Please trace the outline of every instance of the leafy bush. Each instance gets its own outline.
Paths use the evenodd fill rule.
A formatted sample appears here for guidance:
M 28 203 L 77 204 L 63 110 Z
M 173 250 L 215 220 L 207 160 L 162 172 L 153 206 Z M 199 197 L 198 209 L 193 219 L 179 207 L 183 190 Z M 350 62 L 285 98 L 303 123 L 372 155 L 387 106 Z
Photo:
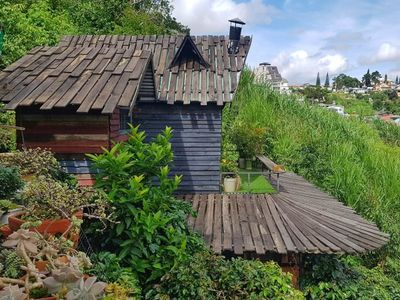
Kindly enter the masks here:
M 5 155 L 0 157 L 0 163 L 6 166 L 13 166 L 18 167 L 22 175 L 56 175 L 60 170 L 60 166 L 58 162 L 52 153 L 48 150 L 39 148 L 29 149 L 19 150 L 15 152 L 11 155 Z
M 14 150 L 16 145 L 15 138 L 15 131 L 11 129 L 7 128 L 1 128 L 0 126 L 0 153 L 3 152 L 8 152 Z M 8 111 L 4 111 L 3 107 L 5 106 L 0 102 L 0 125 L 15 125 L 15 116 L 14 112 Z
M 6 198 L 11 196 L 15 194 L 17 190 L 21 188 L 23 185 L 20 175 L 17 169 L 15 168 L 4 167 L 0 165 L 0 199 Z
M 306 262 L 304 277 L 302 283 L 305 295 L 309 299 L 380 299 L 400 299 L 400 286 L 399 282 L 385 275 L 380 267 L 369 269 L 363 266 L 356 260 L 350 257 L 344 257 L 340 258 L 333 256 L 326 256 L 309 257 Z
M 233 123 L 229 136 L 233 143 L 236 145 L 241 157 L 252 159 L 255 155 L 263 153 L 266 134 L 266 129 L 263 127 L 255 125 L 256 123 L 242 122 L 241 120 L 237 120 L 237 121 Z
M 146 299 L 214 299 L 300 299 L 304 299 L 301 292 L 292 287 L 290 276 L 282 272 L 280 268 L 273 262 L 263 263 L 259 261 L 250 260 L 246 260 L 239 258 L 230 260 L 226 260 L 220 256 L 213 255 L 208 252 L 201 252 L 185 260 L 181 261 L 178 265 L 162 278 L 161 283 L 152 290 L 146 295 Z
M 189 255 L 192 246 L 195 250 L 199 246 L 197 237 L 192 235 L 187 227 L 186 218 L 191 211 L 190 205 L 185 202 L 176 200 L 173 195 L 180 182 L 180 177 L 170 178 L 168 165 L 173 157 L 170 141 L 172 133 L 171 128 L 167 128 L 151 142 L 145 143 L 145 134 L 136 127 L 131 129 L 127 143 L 116 143 L 110 151 L 106 150 L 102 155 L 90 155 L 99 171 L 96 177 L 96 186 L 107 193 L 111 204 L 115 208 L 114 215 L 118 223 L 112 223 L 106 239 L 108 247 L 115 250 L 123 262 L 141 274 L 140 279 L 148 282 L 160 278 L 176 264 L 177 260 Z
M 222 144 L 221 165 L 221 171 L 224 172 L 228 172 L 237 173 L 238 171 L 238 165 L 239 153 L 238 153 L 236 145 L 230 142 L 226 139 L 224 139 Z
M 76 34 L 166 34 L 174 32 L 183 32 L 188 29 L 172 17 L 172 8 L 169 0 L 157 1 L 142 1 L 136 4 L 132 4 L 133 1 L 125 0 L 48 0 L 22 1 L 2 0 L 0 7 L 0 19 L 5 32 L 3 53 L 0 59 L 0 69 L 12 63 L 24 55 L 28 51 L 37 46 L 57 44 L 61 35 Z
M 386 141 L 386 142 L 395 146 L 400 146 L 400 126 L 385 121 L 379 120 L 378 119 L 373 121 L 373 125 L 377 130 L 382 139 Z
M 67 184 L 56 181 L 48 177 L 40 176 L 28 183 L 26 187 L 21 193 L 21 198 L 27 212 L 24 218 L 31 221 L 39 221 L 47 219 L 62 219 L 67 217 L 71 217 L 76 213 L 86 208 L 90 216 L 102 217 L 106 217 L 105 213 L 107 202 L 105 195 L 100 192 L 96 192 L 89 188 L 70 188 Z

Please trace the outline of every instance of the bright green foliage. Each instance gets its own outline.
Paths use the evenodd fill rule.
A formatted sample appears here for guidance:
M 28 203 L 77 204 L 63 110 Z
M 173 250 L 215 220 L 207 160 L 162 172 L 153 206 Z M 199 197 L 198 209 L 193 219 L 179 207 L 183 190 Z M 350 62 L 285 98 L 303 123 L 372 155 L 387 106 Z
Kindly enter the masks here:
M 395 146 L 400 146 L 400 126 L 399 126 L 395 124 L 377 119 L 373 121 L 373 124 L 377 130 L 378 130 L 379 134 L 384 141 Z
M 20 189 L 23 185 L 23 183 L 20 175 L 18 171 L 18 169 L 5 167 L 0 165 L 0 199 L 3 199 L 14 195 L 18 189 Z
M 189 255 L 193 240 L 198 242 L 187 229 L 186 216 L 192 211 L 188 203 L 176 200 L 173 195 L 180 182 L 180 177 L 169 178 L 169 165 L 173 157 L 170 141 L 172 133 L 171 128 L 167 128 L 151 142 L 145 143 L 145 134 L 136 127 L 131 129 L 128 142 L 115 144 L 112 149 L 98 156 L 90 155 L 99 171 L 96 180 L 96 185 L 107 192 L 112 205 L 115 209 L 115 218 L 119 223 L 112 224 L 107 239 L 109 246 L 113 246 L 124 263 L 130 266 L 136 271 L 141 273 L 140 279 L 150 281 L 159 278 L 173 267 L 177 260 Z
M 91 256 L 91 260 L 93 264 L 92 268 L 86 271 L 86 273 L 97 277 L 99 281 L 111 283 L 116 283 L 128 291 L 130 296 L 132 297 L 140 295 L 141 292 L 136 274 L 132 269 L 121 266 L 121 259 L 114 254 L 109 252 L 100 252 Z
M 61 11 L 53 11 L 50 0 L 24 1 L 20 0 L 18 1 L 0 0 L 0 19 L 3 24 L 5 33 L 3 53 L 0 63 L 0 67 L 6 66 L 23 56 L 26 52 L 39 45 L 53 45 L 57 43 L 62 34 L 71 34 L 77 32 L 76 27 L 71 22 L 65 12 Z
M 33 1 L 25 0 L 0 0 L 0 20 L 4 27 L 4 45 L 3 54 L 0 61 L 0 68 L 7 66 L 21 57 L 28 51 L 36 46 L 57 44 L 61 35 L 76 34 L 160 34 L 181 33 L 187 31 L 187 28 L 178 22 L 171 16 L 172 8 L 168 0 L 158 1 L 143 1 L 139 4 L 134 4 L 128 0 L 37 0 Z
M 146 299 L 178 299 L 207 300 L 250 299 L 256 300 L 267 299 L 283 300 L 284 299 L 304 299 L 302 293 L 293 288 L 290 276 L 282 272 L 280 268 L 273 262 L 264 263 L 254 260 L 245 260 L 240 258 L 229 260 L 224 259 L 220 256 L 213 255 L 208 252 L 203 252 L 193 256 L 186 260 L 180 262 L 173 270 L 163 277 L 160 284 L 146 295 Z
M 245 171 L 242 173 L 240 173 L 241 183 L 240 188 L 238 192 L 253 193 L 265 194 L 266 193 L 270 194 L 275 192 L 274 188 L 272 186 L 266 179 L 264 175 L 258 175 L 254 174 L 250 175 L 250 183 L 248 179 L 248 173 L 247 175 Z
M 251 159 L 255 157 L 255 155 L 262 153 L 265 141 L 266 133 L 266 127 L 260 126 L 256 123 L 247 123 L 237 120 L 232 124 L 231 128 L 226 132 L 229 136 L 231 141 L 237 146 L 239 153 L 242 158 L 246 158 Z
M 400 212 L 399 208 L 400 190 L 400 148 L 389 144 L 381 138 L 380 134 L 371 124 L 357 118 L 345 118 L 329 111 L 307 103 L 298 102 L 296 98 L 278 94 L 261 85 L 253 84 L 251 74 L 245 71 L 242 75 L 242 80 L 232 109 L 237 112 L 236 118 L 246 123 L 257 123 L 267 128 L 268 132 L 266 151 L 273 160 L 298 173 L 353 208 L 366 218 L 374 221 L 383 230 L 391 234 L 391 239 L 388 246 L 383 251 L 367 256 L 365 260 L 373 265 L 389 255 L 394 262 L 399 260 L 400 242 Z M 391 277 L 400 272 L 400 263 L 392 263 L 392 268 L 385 270 Z
M 20 268 L 25 265 L 24 259 L 20 258 L 16 251 L 17 250 L 3 249 L 0 252 L 0 276 L 3 277 L 18 279 L 24 274 L 24 271 Z
M 227 139 L 223 139 L 222 147 L 221 162 L 221 171 L 224 172 L 228 172 L 237 173 L 238 171 L 238 165 L 239 153 L 238 153 L 236 145 L 231 142 Z
M 368 99 L 358 99 L 352 95 L 340 93 L 331 93 L 326 95 L 326 102 L 331 103 L 335 102 L 335 104 L 343 106 L 347 114 L 361 116 L 359 117 L 371 116 L 375 115 L 375 110 L 371 104 Z
M 334 84 L 337 89 L 341 89 L 346 87 L 348 88 L 352 88 L 350 87 L 356 88 L 361 87 L 362 84 L 361 83 L 357 78 L 349 76 L 345 74 L 341 74 L 334 78 L 333 77 Z
M 319 86 L 314 87 L 312 86 L 307 86 L 302 92 L 306 99 L 311 100 L 317 100 L 324 101 L 327 94 L 328 93 L 326 89 L 324 89 Z
M 363 266 L 356 260 L 350 257 L 344 258 L 325 256 L 310 257 L 306 260 L 305 271 L 302 282 L 305 296 L 309 299 L 336 299 L 340 300 L 349 299 L 355 300 L 362 299 L 388 300 L 400 298 L 400 285 L 396 280 L 385 275 L 380 267 L 369 269 Z
M 1 128 L 0 126 L 0 153 L 3 152 L 8 152 L 14 150 L 16 146 L 15 139 L 15 132 L 13 129 L 7 128 Z M 14 112 L 4 110 L 4 106 L 0 101 L 0 125 L 15 125 L 15 116 Z

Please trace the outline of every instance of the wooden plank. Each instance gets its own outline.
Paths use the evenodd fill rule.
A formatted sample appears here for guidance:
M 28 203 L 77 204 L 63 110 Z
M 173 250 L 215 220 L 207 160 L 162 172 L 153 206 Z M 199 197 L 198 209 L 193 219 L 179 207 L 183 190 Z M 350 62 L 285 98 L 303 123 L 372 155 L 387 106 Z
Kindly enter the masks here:
M 231 196 L 230 197 L 230 205 L 232 222 L 233 236 L 233 243 L 234 253 L 238 255 L 244 254 L 243 253 L 243 238 L 241 230 L 240 222 L 239 218 L 237 201 L 235 196 L 233 195 Z
M 288 252 L 296 252 L 297 250 L 286 229 L 282 222 L 282 221 L 277 211 L 275 205 L 274 200 L 271 196 L 266 196 L 267 204 L 268 206 L 274 221 L 276 225 L 285 244 L 285 246 Z
M 222 253 L 222 218 L 223 220 L 222 211 L 222 196 L 218 193 L 215 197 L 214 207 L 215 207 L 214 215 L 214 219 L 213 224 L 214 222 L 213 236 L 212 247 L 214 251 L 215 252 L 219 254 Z
M 176 73 L 172 73 L 171 75 L 170 86 L 168 90 L 167 98 L 168 102 L 168 104 L 173 104 L 175 100 L 175 94 L 177 82 L 177 75 Z
M 199 206 L 199 195 L 197 194 L 195 194 L 193 198 L 192 206 L 192 210 L 197 213 Z M 194 229 L 195 219 L 195 218 L 191 213 L 188 218 L 188 222 L 189 228 Z M 189 195 L 187 195 L 185 200 L 187 201 L 189 197 Z
M 274 241 L 273 241 L 270 233 L 268 229 L 268 225 L 267 225 L 265 220 L 263 217 L 262 210 L 259 204 L 259 195 L 253 195 L 254 207 L 254 212 L 256 216 L 261 236 L 263 241 L 264 247 L 266 251 L 275 251 Z
M 222 213 L 223 233 L 223 250 L 227 250 L 229 251 L 233 249 L 232 244 L 233 246 L 232 235 L 232 227 L 231 229 L 232 224 L 231 220 L 230 209 L 229 196 L 225 194 L 225 195 L 222 196 Z
M 88 80 L 90 76 L 90 72 L 86 71 L 81 75 L 67 91 L 54 106 L 55 107 L 66 107 L 78 93 Z
M 101 76 L 93 87 L 90 91 L 86 96 L 85 98 L 78 109 L 77 112 L 88 112 L 91 108 L 94 102 L 99 94 L 102 90 L 112 74 L 113 73 L 109 71 L 105 71 Z
M 201 73 L 201 98 L 200 96 L 201 101 L 201 105 L 206 105 L 207 103 L 207 70 L 202 70 Z
M 207 201 L 207 206 L 205 218 L 204 234 L 204 238 L 207 245 L 211 245 L 212 243 L 213 238 L 214 208 L 214 195 L 209 193 Z
M 191 99 L 192 87 L 192 70 L 190 69 L 188 69 L 186 73 L 186 76 L 184 84 L 184 88 L 183 103 L 186 104 L 190 104 Z
M 251 199 L 248 199 L 248 195 L 244 196 L 240 194 L 236 197 L 236 198 L 238 206 L 239 217 L 241 230 L 242 232 L 243 239 L 244 249 L 246 252 L 250 252 L 255 251 L 255 246 L 252 238 L 249 223 L 244 201 L 248 201 Z
M 204 224 L 206 209 L 207 202 L 205 198 L 207 196 L 203 195 L 200 195 L 199 203 L 199 207 L 198 214 L 196 218 L 194 229 L 197 232 L 201 234 L 203 234 L 204 226 Z
M 261 208 L 263 215 L 263 217 L 266 222 L 273 241 L 274 241 L 275 249 L 279 254 L 286 254 L 287 250 L 283 241 L 276 226 L 268 206 L 267 201 L 269 200 L 267 200 L 264 195 L 263 197 L 258 199 L 258 202 Z
M 252 240 L 254 244 L 256 253 L 259 254 L 264 254 L 265 252 L 263 244 L 261 235 L 259 229 L 259 225 L 257 222 L 255 211 L 256 199 L 255 195 L 249 195 L 245 198 L 247 198 L 244 203 L 245 205 L 246 211 L 248 218 Z

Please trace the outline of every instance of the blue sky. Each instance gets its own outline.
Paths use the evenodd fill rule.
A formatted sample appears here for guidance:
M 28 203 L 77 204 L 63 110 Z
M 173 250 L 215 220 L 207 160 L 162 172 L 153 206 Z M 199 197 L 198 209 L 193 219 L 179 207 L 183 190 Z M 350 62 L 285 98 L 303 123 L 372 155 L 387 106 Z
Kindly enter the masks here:
M 400 29 L 398 25 L 400 18 L 400 2 L 392 0 L 378 1 L 360 0 L 346 1 L 342 0 L 330 1 L 321 1 L 307 0 L 303 1 L 289 0 L 275 1 L 259 0 L 173 0 L 174 14 L 177 19 L 191 28 L 193 34 L 227 34 L 229 28 L 228 19 L 234 17 L 239 17 L 247 23 L 243 30 L 243 34 L 253 36 L 253 43 L 247 62 L 253 68 L 261 62 L 269 62 L 277 66 L 284 77 L 288 79 L 290 84 L 314 83 L 318 71 L 323 78 L 328 71 L 331 77 L 343 73 L 361 78 L 368 68 L 372 71 L 377 70 L 393 79 L 400 74 Z

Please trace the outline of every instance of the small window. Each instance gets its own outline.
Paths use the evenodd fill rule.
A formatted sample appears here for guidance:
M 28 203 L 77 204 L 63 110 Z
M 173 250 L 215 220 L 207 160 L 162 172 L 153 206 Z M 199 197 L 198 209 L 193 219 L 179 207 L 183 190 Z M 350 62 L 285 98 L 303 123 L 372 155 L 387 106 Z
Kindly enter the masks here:
M 129 125 L 128 124 L 132 123 L 132 117 L 129 113 L 129 110 L 127 109 L 121 109 L 120 112 L 120 131 L 126 131 L 129 129 Z

